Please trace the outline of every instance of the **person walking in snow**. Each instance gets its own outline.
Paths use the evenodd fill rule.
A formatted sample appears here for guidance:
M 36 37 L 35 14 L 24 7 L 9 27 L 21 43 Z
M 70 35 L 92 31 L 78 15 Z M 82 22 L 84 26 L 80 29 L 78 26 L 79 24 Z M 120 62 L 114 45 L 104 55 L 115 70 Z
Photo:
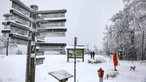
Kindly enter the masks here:
M 92 50 L 90 53 L 91 60 L 93 56 Z
M 94 60 L 95 57 L 95 52 L 94 51 L 92 52 L 93 58 Z
M 118 60 L 116 52 L 114 52 L 113 57 L 114 69 L 116 71 L 117 71 L 116 67 L 118 66 Z

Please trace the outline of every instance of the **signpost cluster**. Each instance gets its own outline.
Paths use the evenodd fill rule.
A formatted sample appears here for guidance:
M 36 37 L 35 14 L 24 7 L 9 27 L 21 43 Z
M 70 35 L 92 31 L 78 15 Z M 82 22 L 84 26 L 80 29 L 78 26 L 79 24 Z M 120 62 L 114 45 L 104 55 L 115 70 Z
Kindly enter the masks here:
M 42 64 L 45 58 L 41 56 L 44 55 L 44 51 L 58 51 L 61 53 L 65 53 L 65 49 L 66 43 L 46 43 L 44 40 L 45 37 L 65 37 L 65 33 L 67 30 L 65 27 L 64 29 L 66 20 L 65 17 L 65 13 L 68 11 L 64 9 L 60 10 L 51 10 L 39 11 L 37 5 L 32 5 L 29 7 L 28 7 L 23 3 L 19 0 L 10 0 L 12 3 L 12 9 L 10 9 L 10 13 L 4 14 L 5 20 L 5 22 L 1 23 L 4 25 L 4 29 L 0 32 L 4 33 L 2 34 L 7 37 L 7 42 L 11 42 L 16 43 L 22 45 L 27 45 L 27 55 L 26 74 L 26 82 L 35 82 L 35 65 L 39 65 Z M 8 53 L 8 48 L 7 50 L 7 55 Z

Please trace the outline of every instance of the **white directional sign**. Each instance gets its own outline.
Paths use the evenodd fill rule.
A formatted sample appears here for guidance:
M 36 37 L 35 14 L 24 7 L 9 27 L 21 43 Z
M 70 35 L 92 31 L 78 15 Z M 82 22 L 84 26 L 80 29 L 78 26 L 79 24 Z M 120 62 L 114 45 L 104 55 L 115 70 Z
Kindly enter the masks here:
M 36 56 L 43 55 L 44 55 L 44 51 L 42 51 L 38 49 L 36 51 Z
M 40 36 L 54 37 L 64 37 L 65 36 L 65 32 L 68 30 L 65 28 L 50 28 L 46 29 L 38 29 L 39 35 Z
M 8 13 L 3 15 L 4 16 L 6 21 L 8 20 L 12 20 L 12 14 L 11 13 Z
M 13 20 L 18 23 L 23 24 L 29 26 L 30 26 L 31 20 L 30 18 L 23 14 L 13 9 L 12 10 L 11 8 L 10 13 L 12 13 L 12 20 Z
M 27 45 L 28 43 L 29 40 L 30 42 L 31 38 L 29 37 L 24 36 L 17 34 L 9 34 L 10 40 L 11 43 L 15 43 L 23 45 Z
M 54 27 L 64 27 L 65 25 L 66 19 L 59 19 L 55 20 L 57 19 L 54 19 L 50 20 L 41 20 L 37 22 L 40 23 L 40 28 Z
M 39 36 L 41 35 L 35 37 L 37 37 L 37 42 L 44 42 L 45 38 L 45 36 Z
M 8 22 L 4 22 L 1 24 L 5 25 L 5 29 L 9 29 L 10 31 L 10 33 L 17 33 L 22 35 L 29 36 L 29 32 L 32 30 L 30 28 L 18 23 L 13 22 L 9 21 Z
M 42 32 L 44 33 L 40 33 L 40 36 L 53 37 L 64 37 L 65 36 L 65 32 Z
M 36 46 L 39 46 L 39 49 L 45 51 L 60 51 L 65 50 L 66 43 L 45 43 L 41 42 L 36 44 L 38 45 Z
M 40 65 L 43 64 L 43 63 L 45 59 L 44 57 L 37 57 L 36 60 L 36 65 Z
M 65 17 L 65 14 L 67 10 L 63 9 L 61 10 L 55 10 L 41 11 L 36 12 L 43 18 L 52 18 Z
M 24 5 L 21 1 L 17 0 L 9 0 L 12 1 L 12 8 L 16 9 L 17 11 L 21 12 L 25 15 L 29 17 L 30 17 L 30 15 L 32 11 L 32 9 Z
M 66 49 L 64 48 L 66 47 L 56 46 L 40 46 L 40 50 L 47 51 L 58 51 Z

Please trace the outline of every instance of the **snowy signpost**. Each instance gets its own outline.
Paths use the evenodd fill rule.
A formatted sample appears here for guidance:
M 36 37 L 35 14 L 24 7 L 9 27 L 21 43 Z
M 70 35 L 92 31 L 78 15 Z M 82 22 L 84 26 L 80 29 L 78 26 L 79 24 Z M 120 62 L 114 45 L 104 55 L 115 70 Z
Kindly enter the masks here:
M 44 53 L 44 51 L 48 51 L 53 50 L 58 51 L 62 53 L 64 53 L 66 43 L 45 43 L 44 40 L 45 36 L 54 37 L 64 37 L 67 30 L 66 28 L 61 28 L 65 26 L 66 19 L 64 19 L 66 11 L 65 9 L 59 10 L 54 10 L 38 11 L 38 6 L 34 5 L 32 5 L 29 7 L 28 7 L 23 3 L 19 0 L 9 0 L 12 1 L 12 9 L 10 9 L 10 13 L 4 15 L 6 22 L 3 22 L 4 28 L 2 31 L 3 34 L 5 35 L 5 34 L 9 35 L 10 39 L 11 42 L 23 45 L 28 45 L 27 48 L 27 55 L 26 74 L 26 81 L 24 82 L 35 82 L 35 65 L 39 65 L 44 63 L 43 62 L 45 58 L 43 57 Z M 56 19 L 53 18 L 58 18 Z M 52 18 L 54 19 L 51 19 Z M 57 28 L 54 28 L 55 27 Z

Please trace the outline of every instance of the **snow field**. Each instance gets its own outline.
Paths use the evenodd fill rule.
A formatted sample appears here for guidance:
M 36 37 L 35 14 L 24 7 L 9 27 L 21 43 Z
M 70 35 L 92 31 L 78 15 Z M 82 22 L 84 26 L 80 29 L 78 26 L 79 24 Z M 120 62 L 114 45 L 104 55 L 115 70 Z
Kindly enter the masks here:
M 25 82 L 26 60 L 26 55 L 12 55 L 8 56 L 0 55 L 0 82 Z M 74 60 L 72 59 L 71 58 L 69 62 L 67 62 L 67 58 L 66 55 L 45 55 L 45 57 L 44 64 L 36 66 L 36 76 L 35 82 L 59 82 L 55 78 L 50 75 L 49 76 L 49 72 L 61 70 L 64 70 L 72 74 L 73 76 L 74 72 Z M 116 76 L 118 77 L 106 79 L 105 75 L 103 81 L 104 82 L 146 82 L 146 63 L 142 63 L 142 64 L 138 61 L 134 62 L 128 61 L 119 61 L 119 66 L 117 67 L 119 74 Z M 77 59 L 77 65 L 76 63 L 77 69 L 77 81 L 80 82 L 99 82 L 98 74 L 97 71 L 100 67 L 103 68 L 103 69 L 105 73 L 104 75 L 111 73 L 113 73 L 113 64 L 112 60 L 109 59 L 111 58 L 105 57 L 103 58 L 106 59 L 106 62 L 96 64 L 92 64 L 88 63 L 88 61 L 90 58 L 90 56 L 89 55 L 85 55 L 85 60 L 86 61 L 82 62 L 82 59 Z M 131 65 L 135 65 L 136 67 L 136 71 L 129 71 Z M 69 78 L 67 82 L 74 82 L 74 77 L 70 78 Z M 100 58 L 101 56 L 96 55 L 95 58 Z

